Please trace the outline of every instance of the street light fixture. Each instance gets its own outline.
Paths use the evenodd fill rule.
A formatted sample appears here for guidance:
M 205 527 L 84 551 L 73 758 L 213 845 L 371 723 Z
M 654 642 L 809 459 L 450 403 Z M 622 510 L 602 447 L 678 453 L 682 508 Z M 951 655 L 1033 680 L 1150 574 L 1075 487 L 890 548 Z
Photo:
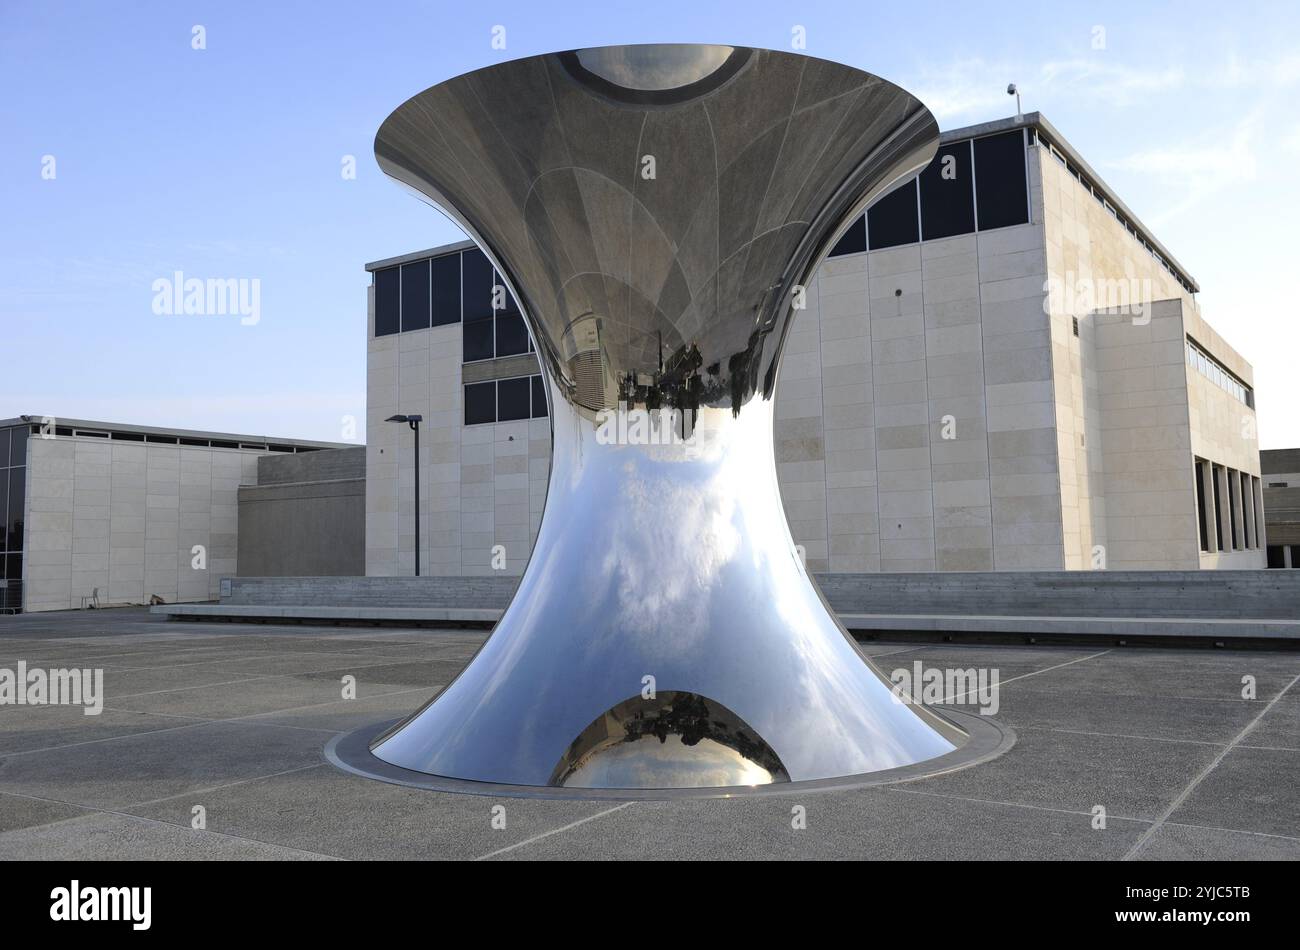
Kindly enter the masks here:
M 422 420 L 422 414 L 396 414 L 384 420 L 391 423 L 407 423 L 414 433 L 414 550 L 415 577 L 420 575 L 419 493 L 419 424 Z

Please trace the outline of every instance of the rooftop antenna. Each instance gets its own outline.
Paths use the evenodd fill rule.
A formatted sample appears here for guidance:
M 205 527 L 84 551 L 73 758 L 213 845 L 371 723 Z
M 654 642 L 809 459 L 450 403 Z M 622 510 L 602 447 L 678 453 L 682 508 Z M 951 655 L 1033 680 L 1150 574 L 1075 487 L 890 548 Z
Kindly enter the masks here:
M 1017 111 L 1016 116 L 1017 120 L 1021 120 L 1023 116 L 1021 108 L 1021 104 L 1020 95 L 1016 83 L 1012 83 L 1007 86 L 1007 95 L 1014 95 L 1016 98 Z

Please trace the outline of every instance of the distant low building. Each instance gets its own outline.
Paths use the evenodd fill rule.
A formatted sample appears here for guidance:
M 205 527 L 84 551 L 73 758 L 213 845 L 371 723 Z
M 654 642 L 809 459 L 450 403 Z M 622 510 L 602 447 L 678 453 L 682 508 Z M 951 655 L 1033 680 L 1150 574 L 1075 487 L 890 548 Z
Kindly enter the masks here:
M 1266 523 L 1268 568 L 1300 568 L 1300 448 L 1260 451 L 1263 483 L 1263 494 Z
M 35 611 L 150 602 L 155 596 L 168 603 L 208 601 L 218 597 L 221 577 L 238 574 L 240 486 L 256 485 L 261 458 L 358 446 L 27 415 L 0 421 L 0 611 Z M 354 560 L 329 560 L 350 567 L 338 573 L 359 572 L 361 543 L 361 488 L 357 485 L 357 528 L 347 545 Z M 281 532 L 277 563 L 303 567 L 305 557 L 293 558 L 292 535 Z M 302 496 L 282 486 L 264 491 L 261 503 L 269 500 Z M 251 559 L 266 564 L 265 552 L 254 544 Z M 332 501 L 306 501 L 309 510 Z M 311 522 L 300 518 L 302 530 L 312 531 Z

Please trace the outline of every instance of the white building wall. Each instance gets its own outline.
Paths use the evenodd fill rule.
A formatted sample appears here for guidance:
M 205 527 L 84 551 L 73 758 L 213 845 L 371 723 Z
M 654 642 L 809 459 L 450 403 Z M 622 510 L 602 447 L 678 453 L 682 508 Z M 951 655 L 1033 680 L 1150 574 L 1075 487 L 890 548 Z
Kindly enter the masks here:
M 875 461 L 880 529 L 880 570 L 885 571 L 926 571 L 934 569 L 934 499 L 930 469 L 929 398 L 920 247 L 915 245 L 867 253 L 868 289 L 875 438 Z
M 34 435 L 28 441 L 28 510 L 24 592 L 27 611 L 77 608 L 98 589 L 100 604 L 142 604 L 155 594 L 170 603 L 204 601 L 218 597 L 220 577 L 236 574 L 237 486 L 255 482 L 258 450 L 226 449 L 62 436 L 44 438 Z M 194 546 L 203 546 L 206 568 L 193 568 Z
M 1266 564 L 1264 548 L 1212 553 L 1200 552 L 1193 468 L 1194 455 L 1258 477 L 1259 463 L 1254 411 L 1216 386 L 1187 365 L 1184 346 L 1188 335 L 1248 384 L 1254 383 L 1251 367 L 1202 319 L 1195 299 L 1045 147 L 1029 149 L 1031 178 L 1041 183 L 1035 194 L 1045 223 L 1047 270 L 1057 290 L 1051 312 L 1058 448 L 1060 461 L 1067 568 L 1091 568 L 1095 558 L 1110 569 L 1256 568 Z M 1127 306 L 1114 308 L 1113 293 L 1128 293 Z M 1073 335 L 1072 320 L 1079 320 L 1079 337 Z
M 874 534 L 874 516 L 865 513 L 865 502 L 844 503 L 842 487 L 852 476 L 827 477 L 827 444 L 845 452 L 853 437 L 844 435 L 855 421 L 860 424 L 862 404 L 868 401 L 855 366 L 849 367 L 854 378 L 846 389 L 837 389 L 834 384 L 841 380 L 836 367 L 823 367 L 825 346 L 834 350 L 843 341 L 822 339 L 821 298 L 832 300 L 828 288 L 850 294 L 860 285 L 858 293 L 865 297 L 865 272 L 858 281 L 852 274 L 853 264 L 863 273 L 866 265 L 860 260 L 849 264 L 848 270 L 837 262 L 838 270 L 829 283 L 819 280 L 805 295 L 806 307 L 788 332 L 786 353 L 779 370 L 777 389 L 782 395 L 775 408 L 774 429 L 776 465 L 785 513 L 797 543 L 803 546 L 809 570 L 824 571 L 836 561 L 829 556 L 828 532 L 835 521 L 857 522 L 865 535 L 869 518 Z M 874 512 L 874 479 L 872 483 L 872 508 Z M 824 396 L 833 404 L 827 409 Z
M 385 422 L 390 415 L 420 414 L 420 568 L 422 574 L 465 575 L 494 573 L 494 552 L 504 574 L 521 575 L 539 528 L 549 474 L 550 424 L 547 418 L 471 426 L 463 425 L 462 327 L 459 323 L 379 337 L 373 335 L 373 288 L 369 289 L 366 523 L 366 573 L 371 576 L 410 575 L 415 570 L 414 489 L 414 437 L 408 425 Z
M 821 421 L 825 472 L 824 481 L 806 482 L 802 489 L 812 500 L 823 500 L 826 530 L 819 535 L 813 529 L 821 524 L 814 519 L 808 526 L 790 524 L 796 541 L 808 547 L 808 569 L 842 572 L 879 571 L 881 555 L 876 448 L 873 348 L 867 298 L 869 285 L 866 256 L 854 255 L 824 264 L 811 295 L 818 307 L 797 317 L 791 336 L 809 331 L 817 343 L 799 369 L 805 386 L 820 396 L 824 415 Z M 776 412 L 780 415 L 788 401 L 793 404 L 790 381 L 779 385 Z M 798 471 L 801 464 L 797 447 L 785 455 L 789 470 Z M 778 469 L 782 495 L 790 490 Z M 816 476 L 815 464 L 807 474 Z
M 993 570 L 994 560 L 992 508 L 993 500 L 989 454 L 989 419 L 998 409 L 992 405 L 987 388 L 984 359 L 984 343 L 980 317 L 981 271 L 986 264 L 976 235 L 964 235 L 925 243 L 921 247 L 928 401 L 927 424 L 931 462 L 936 570 Z
M 1185 367 L 1182 338 L 1189 333 L 1249 383 L 1250 367 L 1200 319 L 1191 296 L 1044 147 L 1032 147 L 1027 165 L 1031 223 L 901 247 L 841 256 L 824 262 L 788 335 L 777 388 L 774 437 L 778 477 L 787 520 L 812 572 L 1263 567 L 1264 549 L 1200 555 L 1191 467 L 1194 453 L 1258 476 L 1252 412 Z M 372 292 L 369 349 L 369 431 L 367 501 L 367 574 L 411 573 L 412 565 L 410 431 L 381 421 L 395 412 L 424 412 L 428 457 L 422 460 L 422 562 L 430 573 L 467 574 L 490 571 L 492 545 L 505 545 L 509 573 L 523 570 L 544 502 L 550 449 L 548 421 L 463 427 L 460 324 L 374 339 Z M 1097 306 L 1045 303 L 1049 277 L 1077 290 L 1079 280 L 1132 279 L 1149 288 L 1153 318 L 1142 328 L 1097 312 Z
M 792 534 L 806 550 L 810 570 L 835 572 L 983 570 L 1061 566 L 1061 535 L 1048 321 L 1041 304 L 1044 269 L 1041 227 L 1024 225 L 903 247 L 841 256 L 824 263 L 810 292 L 808 309 L 798 314 L 789 335 L 778 388 L 775 431 L 779 481 Z

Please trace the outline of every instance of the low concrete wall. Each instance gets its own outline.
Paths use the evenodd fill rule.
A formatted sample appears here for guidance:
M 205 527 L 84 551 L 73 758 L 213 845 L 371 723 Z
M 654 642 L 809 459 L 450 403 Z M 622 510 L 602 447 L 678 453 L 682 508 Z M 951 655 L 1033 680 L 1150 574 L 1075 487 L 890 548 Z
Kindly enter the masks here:
M 440 607 L 501 609 L 508 605 L 519 580 L 518 576 L 470 576 L 372 577 L 351 576 L 239 577 L 230 579 L 230 593 L 221 597 L 222 605 L 281 606 L 315 605 L 350 608 L 358 607 L 401 608 Z
M 1300 544 L 1300 486 L 1283 488 L 1264 488 L 1263 495 L 1266 522 L 1265 530 L 1267 545 L 1293 545 Z M 1269 484 L 1266 476 L 1265 485 Z
M 815 577 L 832 608 L 841 615 L 906 615 L 1104 618 L 1195 618 L 1213 620 L 1266 619 L 1300 621 L 1300 573 L 1257 570 L 1204 572 L 1006 572 L 992 573 L 822 574 Z M 222 604 L 284 606 L 502 608 L 508 604 L 519 578 L 502 576 L 427 577 L 318 577 L 234 578 Z
M 288 454 L 264 455 L 257 460 L 257 486 L 264 486 L 281 484 L 359 479 L 365 479 L 365 445 L 352 448 L 325 450 Z
M 241 577 L 344 576 L 364 573 L 365 488 L 365 447 L 351 448 L 259 457 L 257 464 L 257 485 L 238 488 L 238 571 Z
M 818 584 L 836 612 L 851 613 L 1087 617 L 1243 619 L 1300 620 L 1300 574 L 1263 570 L 1217 571 L 1099 571 L 975 573 L 817 574 Z

